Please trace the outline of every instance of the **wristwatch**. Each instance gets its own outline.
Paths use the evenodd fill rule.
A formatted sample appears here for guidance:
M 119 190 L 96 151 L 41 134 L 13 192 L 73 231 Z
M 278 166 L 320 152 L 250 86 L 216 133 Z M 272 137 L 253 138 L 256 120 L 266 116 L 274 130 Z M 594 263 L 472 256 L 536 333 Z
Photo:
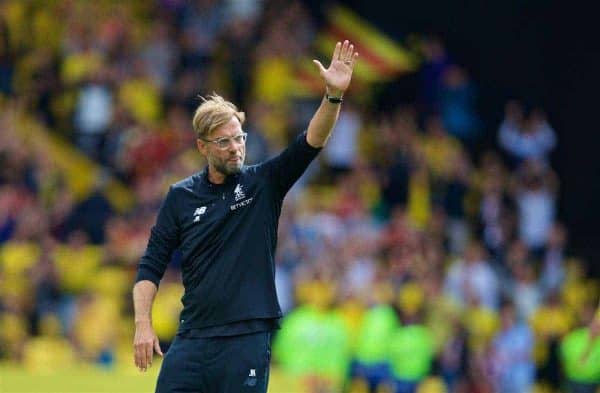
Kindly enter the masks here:
M 335 104 L 339 104 L 343 102 L 343 98 L 341 97 L 335 97 L 329 96 L 326 92 L 325 98 L 331 103 Z

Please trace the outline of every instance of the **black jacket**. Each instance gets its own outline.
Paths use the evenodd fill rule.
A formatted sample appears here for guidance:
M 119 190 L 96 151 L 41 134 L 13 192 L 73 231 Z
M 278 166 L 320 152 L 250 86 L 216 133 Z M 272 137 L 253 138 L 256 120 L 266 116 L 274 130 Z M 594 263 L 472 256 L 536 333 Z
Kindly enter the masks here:
M 180 320 L 180 331 L 225 326 L 243 321 L 276 319 L 282 316 L 276 295 L 274 258 L 276 246 L 278 222 L 284 196 L 321 149 L 308 145 L 305 131 L 287 148 L 277 156 L 261 164 L 243 167 L 239 174 L 228 176 L 224 184 L 217 185 L 209 182 L 206 169 L 171 186 L 159 212 L 156 223 L 152 230 L 146 251 L 139 264 L 136 281 L 150 280 L 158 286 L 173 252 L 178 249 L 182 256 L 182 277 L 185 293 L 182 299 L 183 307 Z

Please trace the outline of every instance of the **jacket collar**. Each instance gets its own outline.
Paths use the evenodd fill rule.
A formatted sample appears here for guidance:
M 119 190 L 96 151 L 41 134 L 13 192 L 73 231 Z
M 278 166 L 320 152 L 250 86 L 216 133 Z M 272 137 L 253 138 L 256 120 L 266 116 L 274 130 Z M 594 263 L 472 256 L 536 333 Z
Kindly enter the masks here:
M 200 179 L 203 184 L 216 189 L 236 183 L 238 183 L 240 179 L 242 173 L 245 172 L 246 167 L 242 165 L 242 168 L 240 172 L 236 174 L 232 175 L 226 176 L 224 183 L 220 184 L 215 184 L 210 181 L 208 177 L 208 166 L 206 166 L 199 174 Z

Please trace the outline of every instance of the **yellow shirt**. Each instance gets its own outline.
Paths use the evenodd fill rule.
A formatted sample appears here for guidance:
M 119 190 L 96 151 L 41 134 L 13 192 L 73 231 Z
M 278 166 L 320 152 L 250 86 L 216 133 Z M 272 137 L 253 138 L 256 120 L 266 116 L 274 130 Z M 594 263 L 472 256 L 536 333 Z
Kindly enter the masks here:
M 567 334 L 574 325 L 574 317 L 572 313 L 567 307 L 561 306 L 552 307 L 546 306 L 542 306 L 535 311 L 531 317 L 529 323 L 536 338 L 534 350 L 534 357 L 537 364 L 544 364 L 548 358 L 548 342 L 547 338 L 551 337 L 560 338 Z
M 430 197 L 430 188 L 429 179 L 426 171 L 416 171 L 411 177 L 409 183 L 408 202 L 407 210 L 411 223 L 418 229 L 422 229 L 426 227 L 430 218 L 432 209 Z
M 182 309 L 182 304 L 180 300 L 184 292 L 182 284 L 174 283 L 166 283 L 162 284 L 160 289 L 157 294 L 153 307 L 152 316 L 153 314 L 153 327 L 160 340 L 169 341 L 173 339 L 177 331 L 179 324 L 179 316 Z
M 490 309 L 483 307 L 478 307 L 467 310 L 464 317 L 465 326 L 469 334 L 469 340 L 468 344 L 471 350 L 475 352 L 480 352 L 485 349 L 493 337 L 500 327 L 500 321 L 496 312 Z
M 35 264 L 40 256 L 40 249 L 38 245 L 32 242 L 25 242 L 7 241 L 0 249 L 0 268 L 6 276 L 13 277 L 24 273 Z
M 119 92 L 119 99 L 121 104 L 133 115 L 134 119 L 143 124 L 154 124 L 160 118 L 162 110 L 160 95 L 159 91 L 150 80 L 144 79 L 134 79 L 127 81 L 121 85 Z
M 116 341 L 119 330 L 119 326 L 120 314 L 117 302 L 114 300 L 97 296 L 84 299 L 80 302 L 80 308 L 75 321 L 73 330 L 75 339 L 79 345 L 84 356 L 88 359 L 96 359 L 101 352 L 107 348 L 111 348 Z
M 257 100 L 274 104 L 279 104 L 285 101 L 288 97 L 293 81 L 294 74 L 292 64 L 288 59 L 281 57 L 269 56 L 258 60 L 254 70 L 254 89 Z
M 96 275 L 103 258 L 103 248 L 97 246 L 87 245 L 80 248 L 73 248 L 65 244 L 57 246 L 54 255 L 56 266 L 59 273 L 61 287 L 67 292 L 73 294 L 78 294 L 83 292 L 91 286 Z
M 427 164 L 432 173 L 436 177 L 443 177 L 449 174 L 451 167 L 451 163 L 453 162 L 460 152 L 461 148 L 460 142 L 451 136 L 441 137 L 437 137 L 425 136 L 423 139 L 423 150 Z
M 365 311 L 365 305 L 357 299 L 348 299 L 340 304 L 337 309 L 346 326 L 346 329 L 349 334 L 350 347 L 354 349 Z
M 102 55 L 98 52 L 92 50 L 90 51 L 74 53 L 64 58 L 61 71 L 62 80 L 67 84 L 75 84 L 92 75 L 96 74 L 102 68 L 104 63 Z

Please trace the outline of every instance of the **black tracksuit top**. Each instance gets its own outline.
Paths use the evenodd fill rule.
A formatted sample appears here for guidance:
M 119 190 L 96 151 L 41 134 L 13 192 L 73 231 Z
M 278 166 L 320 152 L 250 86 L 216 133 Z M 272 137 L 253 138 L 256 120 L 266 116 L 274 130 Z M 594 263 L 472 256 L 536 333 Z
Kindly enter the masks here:
M 228 176 L 224 184 L 217 185 L 209 182 L 206 169 L 171 186 L 160 208 L 156 222 L 152 229 L 147 248 L 138 266 L 136 281 L 149 280 L 158 286 L 173 252 L 178 248 L 182 257 L 182 279 L 185 291 L 182 301 L 184 307 L 181 313 L 179 331 L 200 330 L 238 324 L 244 321 L 277 319 L 282 316 L 276 293 L 274 257 L 276 248 L 278 222 L 284 197 L 293 184 L 302 174 L 321 149 L 308 145 L 305 131 L 277 156 L 258 165 L 244 166 L 239 174 Z

